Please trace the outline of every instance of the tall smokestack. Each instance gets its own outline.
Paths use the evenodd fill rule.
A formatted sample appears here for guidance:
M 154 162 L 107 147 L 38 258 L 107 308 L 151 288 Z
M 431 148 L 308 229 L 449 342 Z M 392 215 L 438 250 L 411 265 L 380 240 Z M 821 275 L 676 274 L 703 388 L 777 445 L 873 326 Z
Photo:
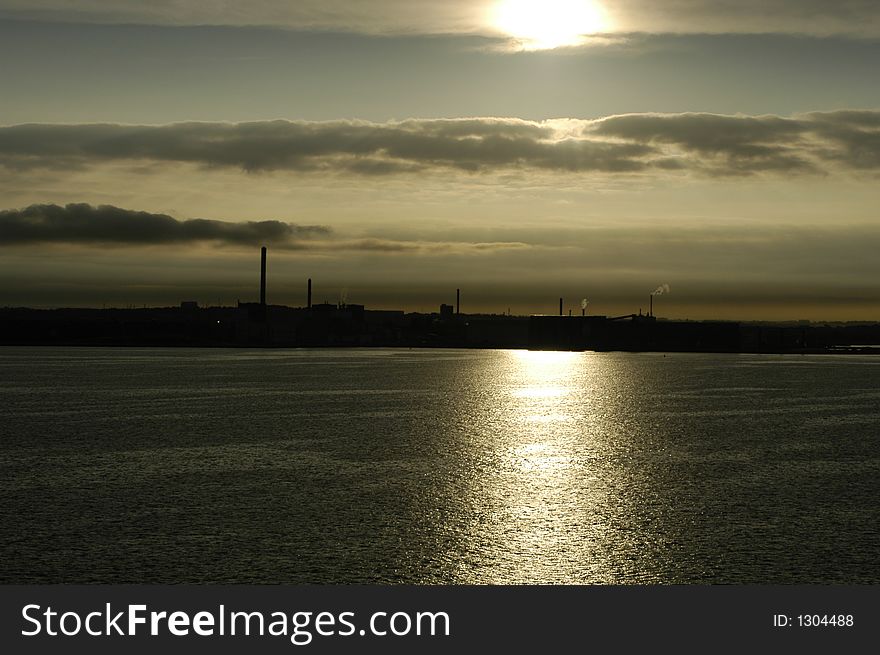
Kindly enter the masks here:
M 459 287 L 456 291 L 456 314 L 460 314 L 460 289 Z
M 563 314 L 563 298 L 560 297 L 559 300 L 559 315 L 562 316 Z
M 308 279 L 307 302 L 307 308 L 310 309 L 312 304 L 312 282 L 311 278 Z
M 648 298 L 650 299 L 649 306 L 649 316 L 653 316 L 653 294 Z
M 261 270 L 260 293 L 260 304 L 265 307 L 266 303 L 266 263 L 267 249 L 264 245 L 261 249 Z

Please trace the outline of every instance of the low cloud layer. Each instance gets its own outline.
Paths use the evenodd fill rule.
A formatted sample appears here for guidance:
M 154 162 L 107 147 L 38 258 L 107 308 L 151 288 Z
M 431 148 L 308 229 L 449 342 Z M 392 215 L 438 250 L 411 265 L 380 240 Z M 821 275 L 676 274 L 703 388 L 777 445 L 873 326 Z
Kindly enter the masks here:
M 880 293 L 880 226 L 868 221 L 857 224 L 826 226 L 785 226 L 751 223 L 687 225 L 667 222 L 651 226 L 590 227 L 560 231 L 551 224 L 525 231 L 514 226 L 486 232 L 464 231 L 459 242 L 436 240 L 425 234 L 393 239 L 334 236 L 309 238 L 292 250 L 270 243 L 272 301 L 296 306 L 305 301 L 306 278 L 314 278 L 316 298 L 334 300 L 342 287 L 352 290 L 351 300 L 375 308 L 431 310 L 455 298 L 455 289 L 461 287 L 468 311 L 556 312 L 560 295 L 577 312 L 581 298 L 589 297 L 591 313 L 615 315 L 646 309 L 652 291 L 664 290 L 653 305 L 662 315 L 695 318 L 806 318 L 875 319 Z M 170 305 L 189 298 L 225 305 L 256 296 L 259 255 L 254 247 L 203 250 L 194 258 L 191 246 L 150 248 L 93 246 L 47 233 L 41 243 L 76 243 L 77 248 L 0 247 L 0 276 L 9 281 L 0 290 L 0 305 L 99 306 L 104 303 Z M 6 235 L 6 223 L 0 221 L 0 235 Z
M 614 137 L 656 148 L 673 156 L 668 162 L 715 175 L 747 174 L 765 171 L 794 172 L 829 172 L 838 167 L 851 170 L 872 170 L 880 168 L 880 111 L 836 111 L 811 113 L 790 117 L 768 116 L 733 116 L 691 113 L 675 114 L 636 114 L 610 117 L 585 127 L 584 134 L 588 137 Z
M 880 168 L 880 111 L 843 111 L 807 113 L 790 117 L 729 115 L 699 113 L 618 115 L 596 120 L 561 119 L 538 122 L 502 118 L 420 119 L 383 123 L 359 121 L 270 121 L 239 123 L 190 122 L 157 126 L 106 124 L 25 124 L 0 128 L 0 165 L 11 169 L 48 168 L 77 168 L 108 161 L 177 162 L 209 167 L 232 167 L 251 172 L 268 171 L 318 172 L 381 176 L 449 170 L 492 173 L 519 170 L 620 174 L 684 171 L 713 176 L 746 175 L 758 173 L 829 173 L 837 171 L 874 171 Z
M 255 245 L 265 243 L 292 244 L 311 237 L 328 235 L 332 231 L 324 226 L 304 226 L 272 220 L 242 223 L 203 219 L 178 220 L 168 215 L 129 210 L 107 205 L 95 207 L 88 204 L 69 204 L 65 206 L 42 204 L 25 208 L 0 211 L 0 246 L 40 243 L 67 243 L 148 245 L 183 244 L 210 241 L 231 245 Z
M 179 220 L 167 215 L 124 209 L 108 205 L 96 206 L 80 203 L 63 206 L 51 204 L 33 205 L 23 209 L 0 210 L 0 247 L 46 244 L 75 244 L 90 245 L 109 244 L 127 246 L 182 245 L 206 242 L 229 246 L 250 246 L 267 245 L 284 250 L 345 251 L 463 254 L 529 248 L 526 244 L 518 242 L 481 242 L 477 243 L 414 241 L 374 238 L 339 238 L 328 226 L 292 224 L 274 220 L 241 222 L 200 219 Z
M 79 0 L 75 4 L 65 0 L 0 0 L 0 17 L 60 20 L 73 22 L 128 23 L 163 25 L 269 25 L 301 30 L 324 30 L 378 34 L 469 34 L 498 35 L 491 16 L 498 0 L 447 0 L 443 3 L 412 0 L 303 0 L 251 0 L 247 2 L 219 2 L 215 0 L 150 0 Z M 617 32 L 734 33 L 793 33 L 797 34 L 877 36 L 880 32 L 880 5 L 873 0 L 650 0 L 596 0 L 610 20 L 606 29 Z

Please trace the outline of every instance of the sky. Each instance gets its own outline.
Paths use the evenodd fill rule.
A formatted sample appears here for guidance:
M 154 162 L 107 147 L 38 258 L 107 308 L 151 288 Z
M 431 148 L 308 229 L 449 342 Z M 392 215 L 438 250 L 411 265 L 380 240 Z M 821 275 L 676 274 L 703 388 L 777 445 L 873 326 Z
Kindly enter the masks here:
M 306 278 L 313 278 L 315 301 L 344 299 L 374 308 L 435 311 L 461 288 L 463 312 L 556 313 L 559 296 L 576 312 L 587 297 L 590 313 L 614 315 L 646 310 L 651 290 L 670 285 L 653 305 L 657 316 L 688 319 L 880 320 L 880 84 L 880 3 L 867 0 L 505 0 L 428 2 L 393 0 L 254 1 L 0 0 L 0 306 L 170 306 L 189 299 L 213 306 L 257 299 L 260 245 L 269 246 L 269 303 L 304 305 Z

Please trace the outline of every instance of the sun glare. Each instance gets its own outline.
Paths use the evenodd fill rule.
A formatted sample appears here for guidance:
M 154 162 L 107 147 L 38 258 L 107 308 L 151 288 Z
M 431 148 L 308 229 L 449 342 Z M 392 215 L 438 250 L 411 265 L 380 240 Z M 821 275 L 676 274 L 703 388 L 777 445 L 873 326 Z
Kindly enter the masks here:
M 531 50 L 546 49 L 578 45 L 584 42 L 587 36 L 606 31 L 608 27 L 606 17 L 602 9 L 597 3 L 590 0 L 502 0 L 494 6 L 493 25 L 502 32 L 520 41 L 523 48 Z

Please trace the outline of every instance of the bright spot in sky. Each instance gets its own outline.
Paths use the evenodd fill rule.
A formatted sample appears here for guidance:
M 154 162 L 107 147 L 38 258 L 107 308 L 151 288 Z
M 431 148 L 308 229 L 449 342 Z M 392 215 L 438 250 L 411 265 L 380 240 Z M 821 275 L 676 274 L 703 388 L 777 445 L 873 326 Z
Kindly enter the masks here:
M 496 4 L 492 20 L 493 26 L 506 34 L 519 40 L 524 48 L 531 50 L 544 49 L 578 45 L 584 41 L 587 35 L 607 31 L 608 27 L 607 19 L 599 4 L 590 0 L 502 0 Z

